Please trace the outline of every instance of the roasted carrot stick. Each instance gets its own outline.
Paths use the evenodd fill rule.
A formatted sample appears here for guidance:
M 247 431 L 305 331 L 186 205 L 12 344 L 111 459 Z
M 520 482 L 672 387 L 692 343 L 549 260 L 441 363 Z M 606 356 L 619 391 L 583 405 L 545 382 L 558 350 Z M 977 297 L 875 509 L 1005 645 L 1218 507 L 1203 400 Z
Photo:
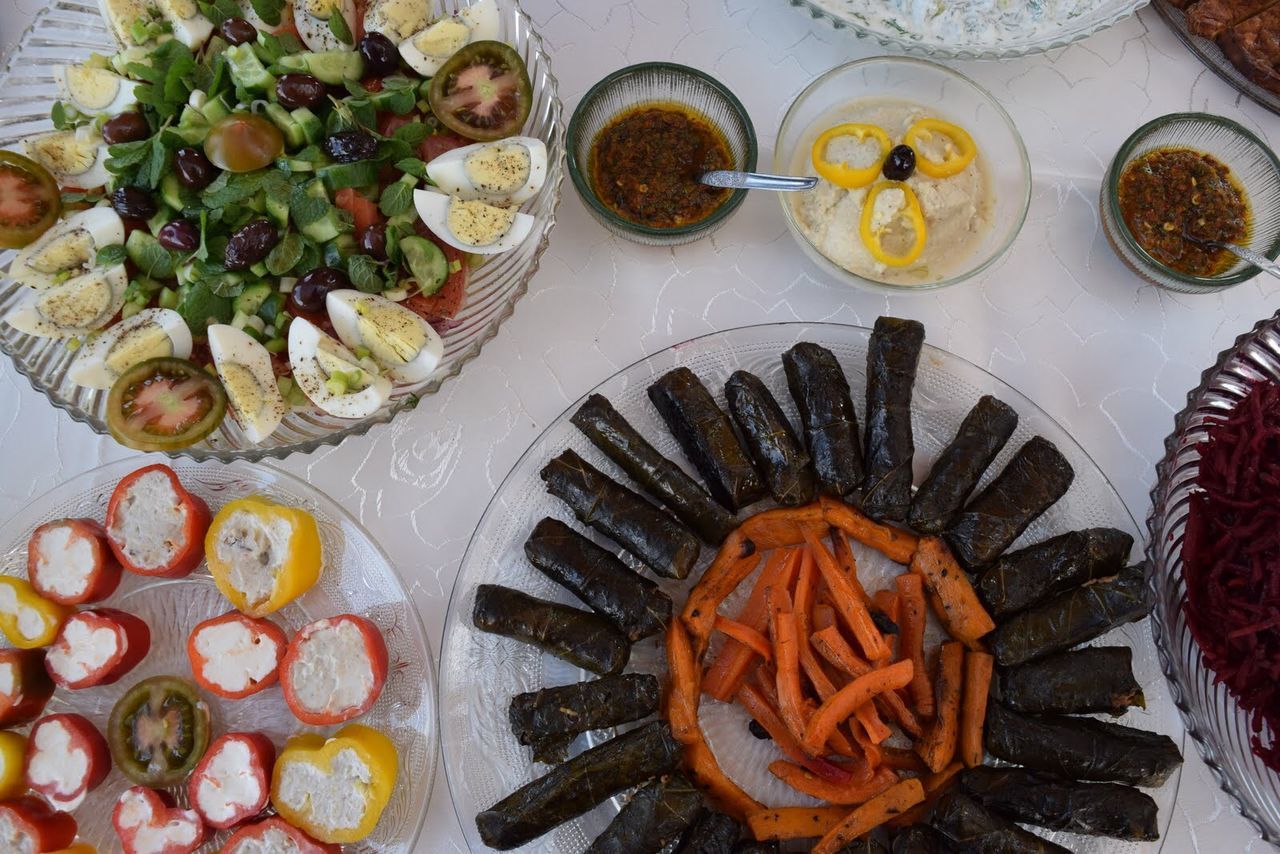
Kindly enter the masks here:
M 916 744 L 916 749 L 930 770 L 936 773 L 944 769 L 955 757 L 957 742 L 958 716 L 961 697 L 962 671 L 965 652 L 963 644 L 957 641 L 943 643 L 939 654 L 938 675 L 936 686 L 936 706 L 937 712 L 934 722 Z
M 777 672 L 776 681 L 780 713 L 789 730 L 799 738 L 803 738 L 807 724 L 807 717 L 804 710 L 794 613 L 787 610 L 776 610 L 773 615 L 772 625 Z M 820 753 L 827 739 L 824 737 L 812 743 L 811 753 L 815 755 Z
M 820 499 L 823 517 L 827 523 L 841 530 L 850 537 L 880 552 L 897 563 L 906 564 L 910 562 L 919 540 L 908 532 L 875 522 L 850 505 L 838 499 L 825 496 Z
M 705 740 L 700 739 L 686 746 L 684 753 L 685 766 L 697 784 L 707 792 L 718 807 L 740 821 L 745 821 L 746 817 L 762 810 L 764 806 L 753 799 L 723 772 Z
M 811 854 L 835 854 L 854 840 L 922 801 L 925 795 L 921 782 L 916 779 L 909 779 L 898 783 L 854 809 L 841 823 L 827 832 L 811 850 Z
M 832 550 L 838 564 L 861 601 L 867 603 L 871 600 L 862 586 L 857 573 L 857 563 L 846 534 L 838 528 L 832 528 L 830 532 L 830 538 L 832 545 Z
M 778 550 L 772 553 L 763 568 L 738 620 L 762 633 L 767 630 L 768 617 L 765 599 L 765 589 L 774 584 L 789 588 L 799 564 L 799 552 Z M 733 639 L 728 639 L 706 671 L 701 690 L 718 700 L 728 702 L 745 679 L 751 665 L 756 659 L 756 654 L 749 648 Z
M 852 715 L 857 708 L 871 701 L 873 697 L 884 692 L 902 687 L 909 683 L 912 675 L 912 664 L 908 661 L 901 661 L 858 677 L 821 705 L 817 711 L 809 720 L 801 743 L 814 752 L 825 743 L 829 734 L 838 724 Z
M 744 535 L 741 526 L 728 536 L 699 581 L 690 592 L 681 616 L 689 629 L 694 646 L 696 658 L 702 658 L 709 640 L 718 607 L 755 568 L 759 561 L 760 556 L 754 543 Z
M 809 757 L 799 741 L 790 732 L 764 694 L 755 685 L 745 684 L 737 692 L 736 699 L 753 719 L 768 732 L 777 747 L 792 761 L 805 767 L 820 778 L 836 784 L 843 784 L 852 780 L 852 772 L 821 757 Z
M 719 632 L 747 647 L 753 652 L 768 661 L 773 661 L 772 650 L 765 636 L 759 631 L 752 627 L 721 615 L 717 615 L 714 624 L 714 629 Z
M 927 618 L 922 579 L 919 575 L 908 572 L 895 577 L 895 586 L 899 594 L 900 610 L 898 655 L 900 659 L 912 660 L 914 667 L 913 680 L 909 688 L 913 704 L 920 717 L 929 718 L 934 714 L 933 688 L 930 683 L 924 653 L 924 636 Z
M 899 604 L 899 600 L 896 592 L 886 589 L 876 590 L 872 597 L 873 604 L 886 616 L 896 624 L 899 623 L 900 617 Z
M 959 758 L 967 768 L 983 764 L 984 755 L 983 732 L 994 661 L 993 656 L 987 653 L 970 651 L 965 655 L 963 700 L 960 715 Z
M 865 604 L 852 588 L 847 578 L 841 571 L 834 558 L 816 536 L 806 532 L 806 540 L 825 582 L 832 592 L 836 609 L 862 648 L 865 655 L 874 662 L 890 656 L 890 650 L 873 622 Z
M 699 695 L 698 690 L 698 673 L 687 631 L 679 620 L 670 620 L 666 632 L 666 651 L 670 680 L 666 701 L 667 716 L 671 726 L 673 736 L 682 743 L 687 744 L 701 737 L 698 722 Z
M 821 807 L 784 807 L 753 813 L 747 817 L 747 825 L 756 841 L 786 840 L 820 837 L 837 825 L 849 814 L 851 808 L 839 806 Z
M 965 766 L 957 760 L 949 765 L 940 772 L 927 775 L 920 778 L 925 791 L 925 799 L 920 803 L 887 822 L 887 826 L 894 829 L 906 827 L 924 820 L 931 807 L 954 782 L 957 775 Z
M 960 567 L 943 540 L 936 537 L 927 537 L 920 540 L 919 547 L 911 561 L 910 570 L 920 576 L 931 595 L 931 602 L 937 616 L 952 637 L 963 642 L 971 648 L 977 648 L 977 641 L 995 628 L 995 624 L 979 600 L 964 570 Z
M 913 750 L 888 746 L 882 746 L 882 764 L 886 767 L 899 771 L 926 772 L 927 768 L 919 756 Z
M 809 529 L 824 530 L 826 526 L 822 507 L 817 502 L 794 508 L 776 508 L 756 514 L 745 520 L 739 529 L 763 551 L 803 543 L 803 531 Z
M 844 673 L 854 678 L 861 676 L 871 671 L 872 667 L 854 651 L 836 627 L 828 627 L 810 635 L 811 644 L 820 656 Z M 895 691 L 879 695 L 874 699 L 877 706 L 896 721 L 903 730 L 915 739 L 924 731 L 918 721 Z
M 769 765 L 770 773 L 797 791 L 831 804 L 845 805 L 862 803 L 891 787 L 898 781 L 897 773 L 885 768 L 878 769 L 867 781 L 836 785 L 825 782 L 802 767 L 783 760 L 776 760 Z
M 812 624 L 812 629 L 819 630 L 836 625 L 837 618 L 834 607 L 825 601 L 816 603 L 813 609 Z

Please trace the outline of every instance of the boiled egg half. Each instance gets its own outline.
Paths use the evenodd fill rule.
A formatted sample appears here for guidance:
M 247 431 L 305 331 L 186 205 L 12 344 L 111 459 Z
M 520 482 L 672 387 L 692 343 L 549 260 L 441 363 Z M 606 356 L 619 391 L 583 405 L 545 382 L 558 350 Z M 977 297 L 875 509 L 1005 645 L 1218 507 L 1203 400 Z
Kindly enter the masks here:
M 100 133 L 94 129 L 93 124 L 86 124 L 74 130 L 56 131 L 35 136 L 25 141 L 26 154 L 46 168 L 62 185 L 90 189 L 105 185 L 111 177 L 105 166 L 108 152 Z
M 332 291 L 326 297 L 326 306 L 330 320 L 340 340 L 356 354 L 365 349 L 391 379 L 410 384 L 425 379 L 435 370 L 443 355 L 443 340 L 428 323 L 414 312 L 380 295 L 345 289 Z
M 149 308 L 141 311 L 108 328 L 81 347 L 68 372 L 68 378 L 78 385 L 98 389 L 109 389 L 124 372 L 145 360 L 160 357 L 189 358 L 192 348 L 192 336 L 186 323 L 176 311 L 162 308 Z
M 138 83 L 105 68 L 75 65 L 55 66 L 55 75 L 60 97 L 82 113 L 92 115 L 102 113 L 117 114 L 136 104 L 136 88 Z
M 121 244 L 125 241 L 125 227 L 119 215 L 110 207 L 99 206 L 74 213 L 64 220 L 58 222 L 36 240 L 20 251 L 7 274 L 20 283 L 41 290 L 57 286 L 59 275 L 83 271 L 93 264 L 98 250 L 108 245 Z
M 545 182 L 547 171 L 547 148 L 542 140 L 530 137 L 516 136 L 493 142 L 477 143 L 448 151 L 433 159 L 427 166 L 428 177 L 444 193 L 466 200 L 479 199 L 499 206 L 517 206 L 536 195 Z
M 120 43 L 127 46 L 135 44 L 132 32 L 133 22 L 154 20 L 157 13 L 170 23 L 173 37 L 194 51 L 202 46 L 212 35 L 213 23 L 201 13 L 195 0 L 99 0 L 100 10 Z
M 303 318 L 296 316 L 289 326 L 288 349 L 294 380 L 311 402 L 327 413 L 339 418 L 362 418 L 374 414 L 390 397 L 391 381 L 377 372 L 369 360 L 362 360 L 340 343 Z
M 528 236 L 534 223 L 533 217 L 511 208 L 499 207 L 480 200 L 466 200 L 427 190 L 414 190 L 415 207 L 421 219 L 436 236 L 458 250 L 479 254 L 494 254 L 514 248 Z
M 261 443 L 279 426 L 288 408 L 280 392 L 272 367 L 270 355 L 264 346 L 241 329 L 225 324 L 213 324 L 207 328 L 208 341 L 215 368 L 224 386 L 233 418 L 251 442 Z
M 413 70 L 426 77 L 433 76 L 448 59 L 461 48 L 475 41 L 494 40 L 500 37 L 501 21 L 495 0 L 479 0 L 456 14 L 437 21 L 402 41 L 399 46 L 401 57 Z
M 30 292 L 27 297 L 5 316 L 4 321 L 21 333 L 46 338 L 63 338 L 82 337 L 106 324 L 123 305 L 128 276 L 124 264 L 94 269 L 49 288 Z
M 353 0 L 297 0 L 294 4 L 294 22 L 300 38 L 309 50 L 318 52 L 342 50 L 347 50 L 352 47 L 340 41 L 330 27 L 329 20 L 334 15 L 341 15 L 347 25 L 348 30 L 354 34 L 356 10 Z

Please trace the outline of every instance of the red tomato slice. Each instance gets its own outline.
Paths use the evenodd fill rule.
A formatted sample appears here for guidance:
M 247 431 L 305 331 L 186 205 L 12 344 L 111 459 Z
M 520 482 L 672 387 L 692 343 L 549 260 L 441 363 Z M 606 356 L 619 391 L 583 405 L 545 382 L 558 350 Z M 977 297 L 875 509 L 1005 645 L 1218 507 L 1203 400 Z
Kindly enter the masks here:
M 423 161 L 429 162 L 444 153 L 473 143 L 472 141 L 450 131 L 429 135 L 420 145 L 420 156 Z
M 370 225 L 383 221 L 377 204 L 363 196 L 353 188 L 343 188 L 336 192 L 334 198 L 335 204 L 352 215 L 355 231 L 357 235 Z
M 380 135 L 390 137 L 401 127 L 412 122 L 420 120 L 420 116 L 415 112 L 404 115 L 400 115 L 387 111 L 378 112 L 377 121 L 377 130 Z

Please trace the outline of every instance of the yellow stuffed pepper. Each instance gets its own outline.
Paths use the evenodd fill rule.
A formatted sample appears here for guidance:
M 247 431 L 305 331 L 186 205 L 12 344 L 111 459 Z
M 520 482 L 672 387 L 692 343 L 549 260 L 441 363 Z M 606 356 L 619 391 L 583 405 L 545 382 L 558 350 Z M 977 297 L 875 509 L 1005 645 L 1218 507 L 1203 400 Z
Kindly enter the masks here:
M 378 730 L 352 723 L 329 738 L 309 733 L 296 735 L 287 742 L 274 767 L 271 789 L 271 804 L 284 820 L 323 843 L 352 843 L 365 838 L 373 831 L 394 790 L 399 759 L 392 741 Z
M 258 619 L 276 612 L 311 588 L 320 577 L 323 551 L 315 518 L 305 510 L 280 505 L 256 495 L 228 502 L 214 517 L 206 535 L 205 550 L 208 566 L 218 588 L 240 612 Z
M 0 800 L 16 797 L 28 790 L 24 780 L 24 756 L 26 745 L 26 736 L 7 731 L 0 731 Z
M 53 642 L 64 621 L 74 610 L 41 597 L 30 583 L 24 579 L 10 576 L 0 576 L 0 629 L 10 644 L 21 649 L 32 649 L 47 646 Z

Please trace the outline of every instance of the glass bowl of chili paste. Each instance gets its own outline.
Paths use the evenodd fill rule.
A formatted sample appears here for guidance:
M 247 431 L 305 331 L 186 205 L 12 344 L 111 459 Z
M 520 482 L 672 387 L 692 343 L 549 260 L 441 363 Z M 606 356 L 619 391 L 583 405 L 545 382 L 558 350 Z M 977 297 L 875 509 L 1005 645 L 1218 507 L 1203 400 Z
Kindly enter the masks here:
M 649 62 L 623 68 L 602 79 L 585 94 L 569 124 L 567 145 L 569 174 L 588 210 L 607 230 L 623 238 L 649 245 L 677 245 L 705 238 L 726 223 L 744 200 L 747 191 L 707 187 L 696 181 L 701 172 L 719 169 L 754 171 L 758 155 L 755 130 L 743 104 L 721 82 L 693 68 L 667 62 Z
M 1120 259 L 1144 280 L 1183 293 L 1210 293 L 1248 281 L 1259 272 L 1258 268 L 1223 250 L 1207 248 L 1188 237 L 1233 243 L 1275 259 L 1280 252 L 1280 160 L 1258 136 L 1230 119 L 1204 113 L 1175 113 L 1158 118 L 1137 129 L 1119 149 L 1103 180 L 1099 208 L 1104 232 Z

